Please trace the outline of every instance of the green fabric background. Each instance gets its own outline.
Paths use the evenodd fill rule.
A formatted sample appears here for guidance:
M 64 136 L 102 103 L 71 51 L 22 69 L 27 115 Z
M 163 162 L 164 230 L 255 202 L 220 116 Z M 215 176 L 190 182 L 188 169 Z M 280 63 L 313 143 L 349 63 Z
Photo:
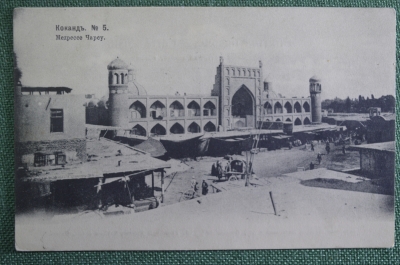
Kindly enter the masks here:
M 99 0 L 88 1 L 82 0 L 69 1 L 65 0 L 43 1 L 38 0 L 24 1 L 10 1 L 2 0 L 0 4 L 0 57 L 0 83 L 1 87 L 0 108 L 0 243 L 0 263 L 5 264 L 127 264 L 133 263 L 138 264 L 400 264 L 400 249 L 398 243 L 394 249 L 339 249 L 317 250 L 271 250 L 237 251 L 186 251 L 162 252 L 66 252 L 17 253 L 14 248 L 14 211 L 13 140 L 13 80 L 12 76 L 13 62 L 12 52 L 13 48 L 12 16 L 14 7 L 74 7 L 97 6 L 258 6 L 262 7 L 271 6 L 337 7 L 388 7 L 395 8 L 397 12 L 397 25 L 400 22 L 399 8 L 400 0 L 353 0 L 349 1 L 341 0 L 305 0 L 301 1 L 289 0 L 227 0 L 223 1 L 205 0 L 184 1 L 180 0 L 139 0 L 135 1 Z M 400 185 L 396 182 L 396 242 L 400 238 L 399 211 L 400 201 L 398 195 Z M 396 97 L 399 98 L 399 69 L 397 66 L 397 82 Z M 400 39 L 397 37 L 397 63 L 399 63 L 399 47 Z M 400 163 L 396 155 L 397 168 Z M 397 36 L 399 35 L 399 24 L 397 26 Z M 396 110 L 399 115 L 399 109 L 397 105 Z M 396 129 L 400 128 L 396 124 Z

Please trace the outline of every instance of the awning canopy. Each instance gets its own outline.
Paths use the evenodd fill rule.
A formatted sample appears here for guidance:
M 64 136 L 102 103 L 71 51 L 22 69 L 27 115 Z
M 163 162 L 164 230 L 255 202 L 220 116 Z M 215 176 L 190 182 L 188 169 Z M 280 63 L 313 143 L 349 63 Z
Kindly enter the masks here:
M 135 146 L 135 148 L 146 152 L 150 154 L 153 157 L 161 157 L 165 155 L 167 151 L 161 142 L 157 140 L 150 137 L 146 140 L 138 145 Z

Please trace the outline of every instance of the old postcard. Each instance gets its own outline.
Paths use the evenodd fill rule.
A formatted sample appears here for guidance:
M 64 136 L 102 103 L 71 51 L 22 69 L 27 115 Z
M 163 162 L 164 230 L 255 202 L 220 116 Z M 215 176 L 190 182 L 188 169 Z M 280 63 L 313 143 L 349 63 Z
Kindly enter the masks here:
M 309 248 L 386 248 L 394 245 L 396 17 L 394 9 L 326 8 L 150 8 L 19 8 L 14 10 L 14 51 L 15 93 L 15 185 L 16 201 L 15 234 L 16 249 L 20 251 L 100 250 L 187 250 Z

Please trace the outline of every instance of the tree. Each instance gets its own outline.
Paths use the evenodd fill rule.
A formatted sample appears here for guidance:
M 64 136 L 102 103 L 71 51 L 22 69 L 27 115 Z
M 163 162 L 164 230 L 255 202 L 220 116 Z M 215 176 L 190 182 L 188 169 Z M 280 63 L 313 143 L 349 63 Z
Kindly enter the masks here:
M 352 106 L 351 102 L 352 103 L 349 97 L 347 97 L 345 101 L 345 106 L 346 112 L 349 112 L 347 113 L 351 112 L 351 104 Z

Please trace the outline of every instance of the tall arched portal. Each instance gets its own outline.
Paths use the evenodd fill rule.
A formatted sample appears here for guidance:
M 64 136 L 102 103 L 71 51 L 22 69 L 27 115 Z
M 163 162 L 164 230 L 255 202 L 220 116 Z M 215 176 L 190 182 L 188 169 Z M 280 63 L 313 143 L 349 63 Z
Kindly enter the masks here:
M 254 127 L 254 100 L 253 96 L 250 91 L 247 87 L 243 85 L 234 95 L 232 98 L 232 110 L 233 122 L 234 126 L 237 125 L 243 127 Z

